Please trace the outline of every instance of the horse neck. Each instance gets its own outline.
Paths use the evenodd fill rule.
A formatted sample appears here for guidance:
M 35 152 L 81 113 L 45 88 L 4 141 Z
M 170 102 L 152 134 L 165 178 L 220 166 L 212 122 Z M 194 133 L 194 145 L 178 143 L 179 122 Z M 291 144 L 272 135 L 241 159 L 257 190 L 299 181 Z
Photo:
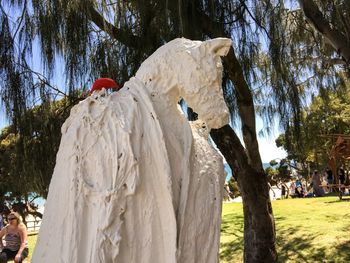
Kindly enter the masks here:
M 162 129 L 166 147 L 168 152 L 168 155 L 172 176 L 171 175 L 172 185 L 173 204 L 176 215 L 179 212 L 178 209 L 180 205 L 181 189 L 186 189 L 181 187 L 183 177 L 189 178 L 190 174 L 190 165 L 192 145 L 192 133 L 191 128 L 188 122 L 178 109 L 179 92 L 176 86 L 172 89 L 163 88 L 166 86 L 156 85 L 146 85 L 147 89 L 149 90 L 151 99 Z
M 160 121 L 162 127 L 167 130 L 166 132 L 175 134 L 175 136 L 182 136 L 184 127 L 188 126 L 190 128 L 188 122 L 185 118 L 180 112 L 178 108 L 179 94 L 179 89 L 177 85 L 172 85 L 169 83 L 155 82 L 150 85 L 145 85 L 149 91 L 150 96 L 153 103 L 154 108 Z
M 164 124 L 168 127 L 172 127 L 172 129 L 177 129 L 183 122 L 184 117 L 180 114 L 177 106 L 179 99 L 179 89 L 177 85 L 174 85 L 170 88 L 164 85 L 169 85 L 169 83 L 156 82 L 146 84 L 146 87 L 149 92 L 151 99 L 153 103 L 153 106 L 159 118 L 162 125 Z

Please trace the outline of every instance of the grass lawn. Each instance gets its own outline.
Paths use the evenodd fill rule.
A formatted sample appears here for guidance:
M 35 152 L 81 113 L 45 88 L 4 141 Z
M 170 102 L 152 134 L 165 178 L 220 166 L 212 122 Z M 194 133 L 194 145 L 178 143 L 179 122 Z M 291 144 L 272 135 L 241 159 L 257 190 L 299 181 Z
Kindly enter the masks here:
M 279 262 L 350 262 L 350 204 L 349 200 L 339 201 L 338 197 L 332 197 L 278 200 L 272 202 L 273 209 L 276 223 L 277 249 L 279 257 Z M 229 203 L 223 205 L 222 221 L 220 262 L 224 263 L 243 262 L 243 215 L 241 203 Z
M 279 262 L 350 262 L 350 204 L 349 200 L 339 201 L 338 197 L 334 196 L 332 197 L 278 200 L 272 202 L 274 214 L 276 222 L 277 242 L 277 248 L 279 256 Z M 243 262 L 243 216 L 241 203 L 229 203 L 223 205 L 222 222 L 220 263 L 226 263 Z M 29 236 L 30 258 L 34 248 L 37 236 Z
M 27 260 L 30 260 L 32 256 L 33 251 L 36 243 L 37 237 L 37 235 L 30 235 L 32 236 L 28 236 L 28 242 L 29 250 L 29 254 Z

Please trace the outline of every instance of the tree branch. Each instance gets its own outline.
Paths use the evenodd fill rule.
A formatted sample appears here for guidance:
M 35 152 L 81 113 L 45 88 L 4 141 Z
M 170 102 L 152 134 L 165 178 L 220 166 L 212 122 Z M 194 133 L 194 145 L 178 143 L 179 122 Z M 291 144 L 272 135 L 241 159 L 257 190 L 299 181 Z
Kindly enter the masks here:
M 241 154 L 245 152 L 244 148 L 240 140 L 234 131 L 229 125 L 225 125 L 225 126 L 219 129 L 212 129 L 210 134 L 217 146 L 220 151 L 225 156 L 229 155 L 233 157 L 226 160 L 233 170 L 233 174 L 237 181 L 237 176 L 240 176 L 240 172 L 245 168 L 239 166 L 244 166 L 248 165 L 248 160 L 246 154 Z
M 229 52 L 227 56 L 223 58 L 225 65 L 225 67 L 228 71 L 229 76 L 235 87 L 237 92 L 237 103 L 239 110 L 239 114 L 241 118 L 243 138 L 246 148 L 248 152 L 249 160 L 250 164 L 258 170 L 262 170 L 262 165 L 261 160 L 257 138 L 256 130 L 255 117 L 255 112 L 253 98 L 252 93 L 245 79 L 242 68 L 236 56 L 232 47 L 231 47 Z
M 243 4 L 244 8 L 247 12 L 249 15 L 253 20 L 265 33 L 269 39 L 271 42 L 272 40 L 272 39 L 269 34 L 267 28 L 262 25 L 250 11 L 248 7 L 245 2 L 246 1 L 241 1 L 241 4 Z
M 25 14 L 27 4 L 27 0 L 25 0 L 24 3 L 24 4 L 22 12 L 19 23 L 18 22 L 18 26 L 13 36 L 13 39 L 15 39 L 18 32 L 23 21 Z
M 21 72 L 24 73 L 24 71 L 31 72 L 32 74 L 36 75 L 39 80 L 51 89 L 55 91 L 57 94 L 61 94 L 63 97 L 67 97 L 69 95 L 59 89 L 51 85 L 45 76 L 40 73 L 35 71 L 28 67 L 24 65 L 19 63 L 14 63 L 21 67 L 25 70 Z
M 97 11 L 96 10 L 90 2 L 89 2 L 88 6 L 88 10 L 91 21 L 98 27 L 102 30 L 106 32 L 108 34 L 114 39 L 118 40 L 119 41 L 125 45 L 131 48 L 139 49 L 143 47 L 143 43 L 142 38 L 133 34 L 129 31 L 127 30 L 123 30 L 116 27 L 104 19 L 104 17 Z
M 322 34 L 330 43 L 333 47 L 343 58 L 347 64 L 350 64 L 350 44 L 346 37 L 340 31 L 335 28 L 332 28 L 329 23 L 325 18 L 314 1 L 310 0 L 299 0 L 299 3 L 308 21 L 312 24 L 314 28 Z

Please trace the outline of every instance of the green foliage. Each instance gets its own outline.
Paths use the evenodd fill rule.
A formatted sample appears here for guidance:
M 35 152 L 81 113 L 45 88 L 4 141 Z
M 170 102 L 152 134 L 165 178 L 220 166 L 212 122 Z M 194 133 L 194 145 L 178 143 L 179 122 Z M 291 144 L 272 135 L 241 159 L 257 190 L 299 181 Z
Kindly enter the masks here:
M 267 167 L 265 170 L 265 172 L 268 176 L 272 178 L 278 175 L 278 171 L 272 167 Z
M 57 59 L 63 59 L 69 92 L 89 85 L 95 77 L 106 76 L 113 78 L 122 84 L 135 73 L 141 62 L 163 43 L 180 36 L 201 40 L 219 36 L 231 36 L 234 41 L 234 48 L 247 81 L 254 93 L 258 112 L 267 121 L 271 121 L 276 112 L 287 121 L 291 115 L 297 122 L 300 118 L 300 112 L 307 87 L 324 86 L 327 82 L 329 87 L 345 77 L 338 68 L 329 63 L 325 66 L 324 59 L 337 57 L 336 51 L 329 49 L 321 34 L 314 31 L 305 21 L 302 11 L 293 4 L 284 5 L 283 1 L 197 1 L 182 0 L 174 1 L 149 1 L 135 0 L 126 2 L 105 0 L 101 1 L 85 0 L 69 1 L 65 0 L 53 1 L 3 1 L 0 5 L 0 34 L 2 41 L 0 48 L 1 59 L 0 74 L 4 76 L 2 95 L 10 117 L 14 120 L 20 117 L 28 106 L 28 100 L 49 95 L 52 90 L 46 82 L 40 89 L 37 75 L 31 72 L 28 60 L 32 53 L 33 43 L 39 42 L 43 61 L 46 69 L 45 79 L 49 80 L 54 72 Z M 336 5 L 320 1 L 320 7 L 333 24 L 345 24 L 348 7 L 347 1 L 341 1 Z M 232 114 L 236 113 L 235 89 L 228 80 L 224 88 Z M 16 22 L 11 25 L 10 9 L 15 10 Z M 339 28 L 345 32 L 347 28 L 343 25 Z
M 327 165 L 328 159 L 328 154 L 336 139 L 324 138 L 321 135 L 334 134 L 350 134 L 350 107 L 348 103 L 350 96 L 350 85 L 347 81 L 342 93 L 334 91 L 328 91 L 324 90 L 322 94 L 313 98 L 309 107 L 303 111 L 301 122 L 292 124 L 290 128 L 286 130 L 286 134 L 280 135 L 276 142 L 277 146 L 283 146 L 286 151 L 287 151 L 289 160 L 294 160 L 306 167 L 307 163 L 311 164 L 311 169 L 318 169 L 323 168 Z M 293 132 L 294 131 L 293 126 L 297 126 L 296 125 L 300 127 L 300 136 L 296 136 Z M 290 143 L 288 143 L 285 139 L 288 135 Z
M 1 131 L 0 138 L 0 192 L 1 196 L 5 196 L 9 199 L 23 200 L 23 197 L 27 197 L 31 193 L 36 193 L 42 196 L 46 197 L 49 184 L 55 163 L 56 155 L 59 146 L 61 135 L 60 128 L 67 117 L 73 104 L 68 98 L 53 102 L 46 102 L 29 110 L 22 116 L 22 120 L 29 124 L 22 133 L 16 132 L 13 126 L 6 127 Z
M 292 179 L 290 167 L 286 159 L 283 159 L 279 161 L 281 162 L 277 162 L 277 160 L 271 160 L 270 162 L 270 166 L 265 169 L 265 172 L 268 177 L 269 183 L 272 185 L 278 185 L 281 183 L 289 182 Z
M 228 182 L 229 187 L 231 192 L 234 197 L 240 196 L 240 192 L 237 181 L 233 178 L 235 177 L 231 177 L 231 178 Z

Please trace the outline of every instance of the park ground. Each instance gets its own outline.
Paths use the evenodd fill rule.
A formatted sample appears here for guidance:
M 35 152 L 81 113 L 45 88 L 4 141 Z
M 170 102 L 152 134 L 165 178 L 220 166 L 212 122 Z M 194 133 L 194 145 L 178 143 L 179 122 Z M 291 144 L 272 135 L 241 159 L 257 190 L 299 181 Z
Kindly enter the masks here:
M 277 249 L 279 256 L 279 262 L 336 262 L 334 263 L 350 262 L 350 199 L 341 200 L 336 196 L 328 196 L 330 197 L 291 199 L 277 200 L 272 202 L 276 225 L 277 245 Z M 222 263 L 228 263 L 243 262 L 243 220 L 242 203 L 223 203 L 220 261 Z M 36 242 L 37 235 L 29 237 L 30 257 Z
M 344 199 L 341 202 L 337 196 L 329 196 L 331 197 L 288 199 L 272 201 L 273 210 L 276 224 L 277 250 L 279 257 L 279 262 L 330 262 L 341 263 L 350 262 L 350 199 Z M 243 216 L 241 203 L 228 203 L 223 206 L 221 238 L 221 244 L 220 263 L 228 263 L 243 262 Z

